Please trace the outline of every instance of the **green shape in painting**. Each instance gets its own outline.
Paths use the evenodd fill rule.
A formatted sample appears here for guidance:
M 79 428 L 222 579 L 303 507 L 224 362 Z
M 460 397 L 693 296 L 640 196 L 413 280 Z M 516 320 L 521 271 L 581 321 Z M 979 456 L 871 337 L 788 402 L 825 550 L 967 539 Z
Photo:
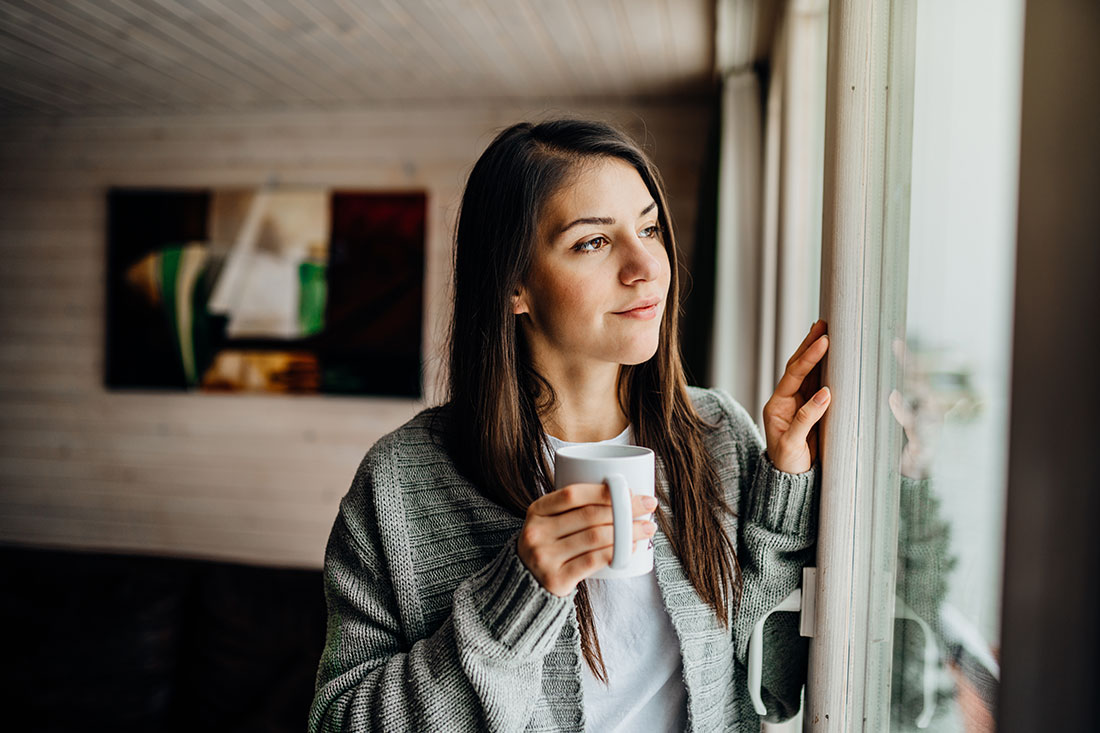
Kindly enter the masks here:
M 324 329 L 324 318 L 327 295 L 326 264 L 315 260 L 306 260 L 299 264 L 298 272 L 300 285 L 299 314 L 299 322 L 302 336 L 308 336 L 318 333 Z

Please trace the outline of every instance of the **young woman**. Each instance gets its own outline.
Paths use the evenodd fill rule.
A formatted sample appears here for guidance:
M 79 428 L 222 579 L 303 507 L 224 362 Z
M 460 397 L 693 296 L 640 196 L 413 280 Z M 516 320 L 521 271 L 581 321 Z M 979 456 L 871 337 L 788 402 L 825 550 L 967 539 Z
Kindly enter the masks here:
M 829 405 L 829 390 L 811 384 L 828 345 L 824 323 L 814 324 L 765 408 L 766 451 L 748 414 L 725 393 L 686 387 L 678 346 L 676 249 L 660 177 L 642 152 L 621 133 L 601 123 L 564 120 L 512 126 L 492 141 L 469 175 L 457 228 L 449 403 L 424 412 L 371 447 L 343 501 L 327 547 L 325 573 L 330 623 L 310 719 L 310 730 L 756 731 L 760 722 L 747 695 L 745 665 L 748 636 L 755 621 L 799 584 L 802 567 L 812 558 L 815 528 L 814 427 Z M 653 539 L 656 572 L 634 579 L 585 580 L 612 560 L 612 513 L 606 485 L 576 484 L 553 491 L 553 451 L 565 443 L 627 442 L 652 448 L 657 456 L 657 505 L 634 498 L 635 518 L 654 512 L 655 523 L 635 521 L 635 539 Z M 783 719 L 797 711 L 806 649 L 792 617 L 769 622 L 763 688 L 770 719 Z

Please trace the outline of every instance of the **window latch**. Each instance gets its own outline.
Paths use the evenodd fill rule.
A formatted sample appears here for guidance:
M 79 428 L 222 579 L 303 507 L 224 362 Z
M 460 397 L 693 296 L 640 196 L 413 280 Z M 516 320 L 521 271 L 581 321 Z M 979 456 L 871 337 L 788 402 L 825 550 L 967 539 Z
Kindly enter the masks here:
M 754 626 L 749 640 L 748 653 L 748 687 L 750 696 L 757 714 L 766 716 L 767 710 L 761 695 L 763 651 L 763 630 L 765 622 L 775 612 L 794 612 L 800 614 L 799 627 L 800 635 L 804 637 L 814 637 L 816 585 L 816 567 L 803 567 L 802 588 L 797 588 L 775 607 L 762 616 Z

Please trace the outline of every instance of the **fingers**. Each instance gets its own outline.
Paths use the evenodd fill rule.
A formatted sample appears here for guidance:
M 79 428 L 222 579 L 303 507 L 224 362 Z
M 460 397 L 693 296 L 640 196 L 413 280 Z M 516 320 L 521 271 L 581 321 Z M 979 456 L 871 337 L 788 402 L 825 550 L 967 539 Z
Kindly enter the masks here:
M 823 387 L 796 412 L 790 428 L 783 437 L 791 445 L 802 445 L 806 444 L 810 431 L 822 417 L 828 408 L 831 398 L 831 393 L 828 387 Z
M 544 516 L 551 516 L 573 511 L 579 508 L 588 506 L 599 507 L 607 507 L 608 516 L 610 516 L 612 504 L 610 490 L 607 484 L 576 483 L 553 491 L 541 497 L 530 505 L 528 512 Z M 650 512 L 656 507 L 656 501 L 652 496 L 636 495 L 632 499 L 635 508 L 634 515 Z M 644 508 L 645 512 L 638 512 L 637 508 Z
M 888 403 L 895 418 L 907 433 L 915 422 L 915 416 L 912 410 L 898 390 L 894 389 L 889 396 Z
M 611 526 L 613 522 L 613 513 L 611 505 L 595 504 L 590 504 L 553 516 L 553 539 L 564 538 L 586 528 L 601 525 Z M 634 519 L 647 518 L 652 512 L 656 502 L 651 497 L 640 496 L 633 496 L 631 511 Z
M 559 541 L 555 551 L 560 556 L 562 564 L 588 553 L 605 550 L 612 551 L 614 544 L 614 530 L 611 524 L 585 528 Z M 641 519 L 633 522 L 632 533 L 633 543 L 653 535 L 656 529 L 656 524 L 648 520 Z M 611 560 L 610 553 L 607 560 Z
M 529 506 L 528 514 L 536 514 L 548 516 L 562 513 L 583 505 L 596 504 L 611 506 L 611 498 L 610 491 L 607 485 L 602 483 L 577 483 L 558 489 L 540 497 Z
M 829 340 L 827 335 L 822 334 L 818 337 L 804 350 L 797 354 L 788 362 L 787 367 L 776 388 L 774 394 L 780 397 L 790 397 L 797 394 L 806 377 L 820 361 L 828 350 Z
M 808 347 L 812 343 L 818 338 L 827 332 L 827 325 L 824 321 L 820 320 L 815 321 L 808 333 L 787 363 L 788 366 L 799 357 Z
M 609 566 L 614 556 L 614 529 L 612 525 L 602 525 L 585 528 L 563 539 L 549 540 L 542 538 L 537 525 L 552 522 L 557 518 L 543 518 L 539 522 L 533 523 L 529 521 L 522 531 L 518 541 L 517 550 L 521 560 L 544 588 L 558 596 L 568 595 L 579 582 L 602 568 Z M 653 522 L 643 520 L 633 522 L 632 537 L 634 544 L 653 536 L 657 527 Z
M 561 565 L 561 572 L 577 582 L 586 578 L 598 570 L 610 565 L 614 554 L 614 535 L 612 526 L 601 526 L 584 530 L 573 535 L 558 543 L 558 547 L 564 560 Z M 656 529 L 656 523 L 642 520 L 633 522 L 633 540 L 634 544 L 654 536 Z
M 541 497 L 530 505 L 522 531 L 517 541 L 517 548 L 520 558 L 544 588 L 558 596 L 567 595 L 580 581 L 611 562 L 614 550 L 614 529 L 610 493 L 605 484 L 572 484 Z M 634 542 L 653 536 L 657 526 L 646 518 L 656 509 L 656 498 L 646 495 L 635 495 L 630 502 L 634 519 L 632 531 Z
M 787 363 L 786 368 L 772 396 L 765 405 L 763 411 L 768 453 L 778 469 L 791 473 L 799 473 L 808 469 L 816 457 L 817 441 L 814 427 L 822 418 L 831 402 L 831 392 L 827 387 L 817 388 L 820 383 L 819 364 L 829 349 L 829 340 L 826 323 L 819 320 L 814 324 L 798 349 Z

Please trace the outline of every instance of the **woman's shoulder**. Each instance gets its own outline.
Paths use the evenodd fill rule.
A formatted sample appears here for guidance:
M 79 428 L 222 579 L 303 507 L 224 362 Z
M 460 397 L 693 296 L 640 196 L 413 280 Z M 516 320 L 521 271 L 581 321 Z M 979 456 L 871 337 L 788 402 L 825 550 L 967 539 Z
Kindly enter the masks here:
M 405 423 L 378 439 L 366 452 L 355 473 L 350 486 L 340 503 L 340 511 L 349 527 L 376 524 L 380 532 L 388 531 L 380 526 L 396 520 L 403 514 L 408 492 L 415 492 L 427 486 L 458 484 L 462 481 L 450 458 L 446 445 L 446 425 L 448 409 L 444 406 L 424 409 Z M 362 534 L 369 535 L 370 531 L 364 530 Z
M 705 389 L 688 386 L 688 393 L 699 416 L 704 423 L 703 436 L 704 446 L 717 467 L 723 483 L 740 491 L 744 489 L 744 482 L 752 477 L 764 444 L 756 425 L 742 405 L 723 389 Z M 733 496 L 734 505 L 739 501 L 736 492 Z
M 377 484 L 381 482 L 396 490 L 425 483 L 456 482 L 461 480 L 449 451 L 451 410 L 447 404 L 424 409 L 399 427 L 381 437 L 369 448 L 359 467 L 357 477 Z
M 364 459 L 364 463 L 384 462 L 391 461 L 400 456 L 446 453 L 447 425 L 449 411 L 446 405 L 425 408 L 403 424 L 380 438 L 369 448 Z
M 704 388 L 688 386 L 687 392 L 699 416 L 714 429 L 731 430 L 736 433 L 756 434 L 757 430 L 754 422 L 745 408 L 730 395 L 726 390 L 718 388 Z

